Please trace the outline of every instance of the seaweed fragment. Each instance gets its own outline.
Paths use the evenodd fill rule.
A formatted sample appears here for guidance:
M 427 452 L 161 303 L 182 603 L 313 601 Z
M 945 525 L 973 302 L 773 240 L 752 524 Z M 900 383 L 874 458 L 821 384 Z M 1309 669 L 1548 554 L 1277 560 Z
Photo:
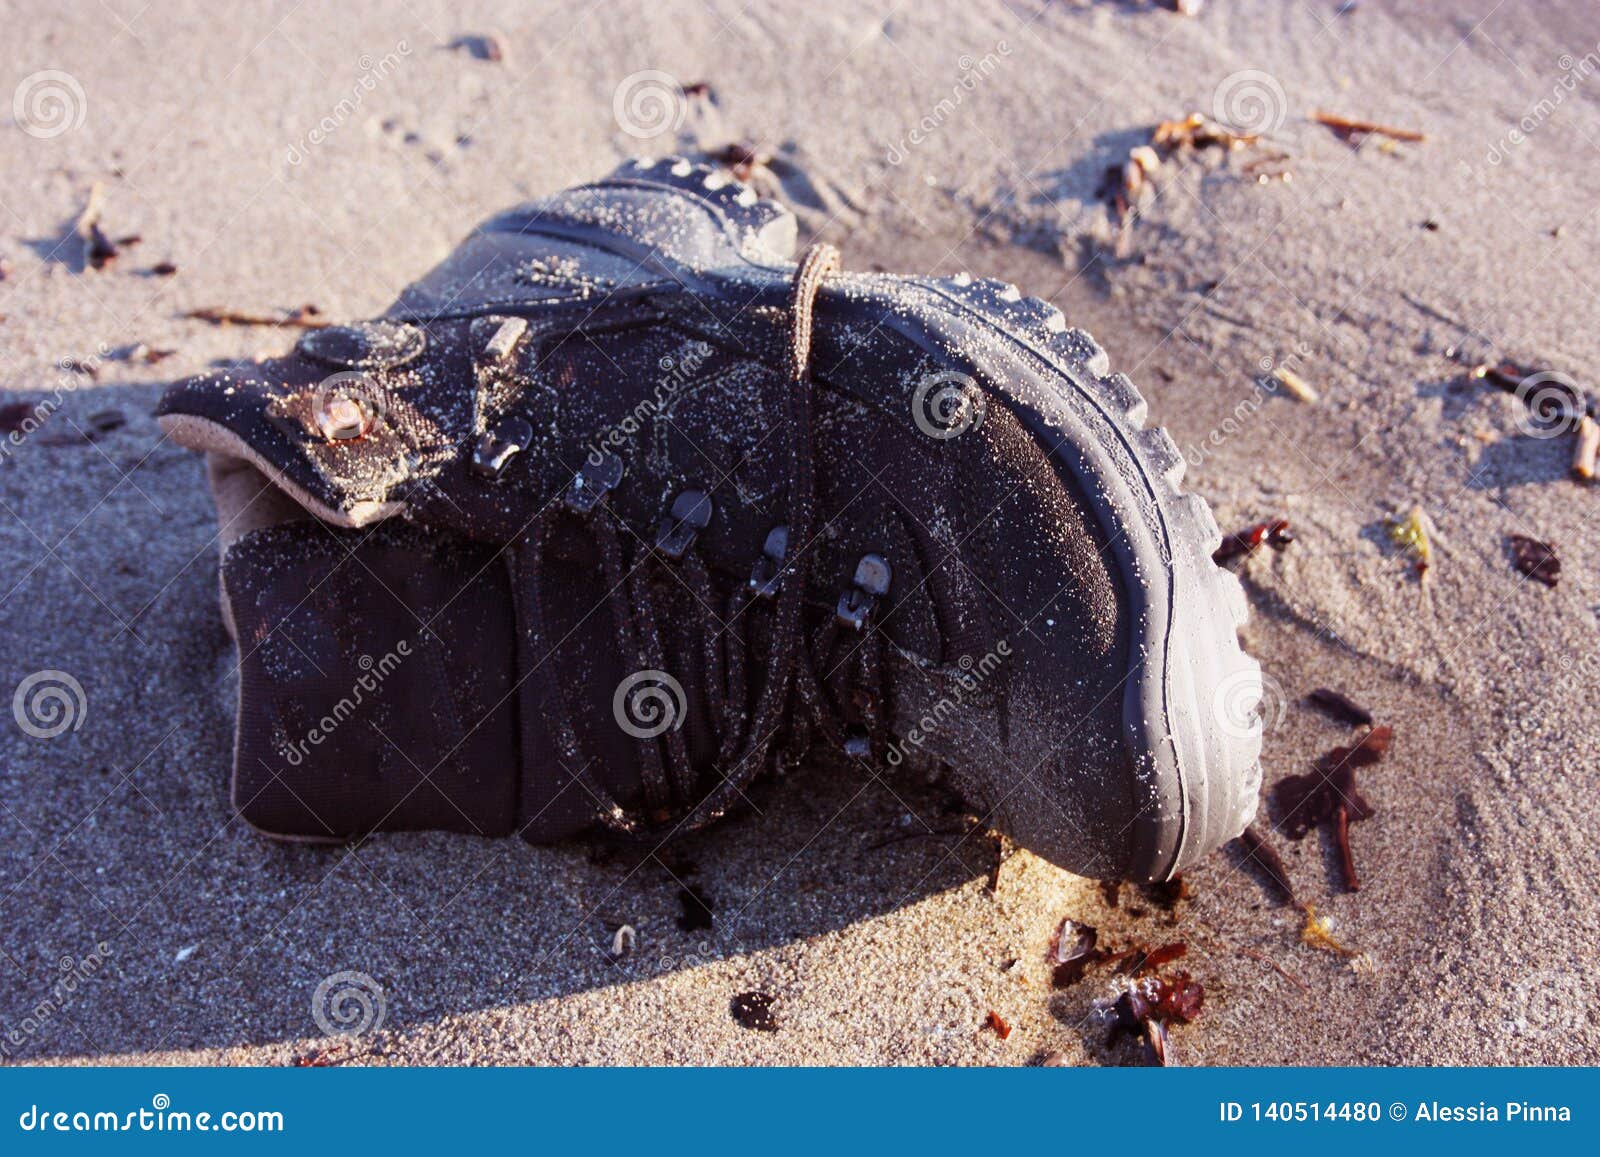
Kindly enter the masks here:
M 1052 937 L 1046 953 L 1046 962 L 1053 965 L 1051 986 L 1058 989 L 1068 987 L 1081 981 L 1090 966 L 1106 958 L 1107 953 L 1098 947 L 1098 930 L 1091 926 L 1064 917 Z
M 1384 757 L 1392 741 L 1392 728 L 1384 724 L 1368 730 L 1351 747 L 1336 747 L 1319 758 L 1313 773 L 1284 777 L 1273 788 L 1273 800 L 1284 835 L 1293 840 L 1303 839 L 1313 827 L 1330 825 L 1348 891 L 1359 891 L 1360 883 L 1349 842 L 1349 823 L 1371 818 L 1376 812 L 1356 788 L 1355 773 L 1359 768 L 1373 765 Z
M 1199 1016 L 1204 1002 L 1204 987 L 1186 972 L 1177 972 L 1169 978 L 1150 976 L 1135 981 L 1118 998 L 1111 1008 L 1112 1023 L 1107 1045 L 1112 1046 L 1125 1035 L 1143 1039 L 1149 1047 L 1155 1064 L 1164 1066 L 1171 1063 L 1168 1027 L 1171 1023 L 1188 1024 Z
M 1432 567 L 1433 559 L 1432 537 L 1433 527 L 1431 520 L 1420 505 L 1414 505 L 1409 513 L 1403 518 L 1391 518 L 1387 525 L 1387 532 L 1392 542 L 1409 556 L 1413 562 L 1417 577 L 1420 582 Z
M 1272 519 L 1257 523 L 1228 535 L 1213 554 L 1213 561 L 1220 565 L 1250 554 L 1263 544 L 1280 551 L 1295 540 L 1287 519 Z
M 1139 976 L 1153 971 L 1187 955 L 1187 944 L 1183 941 L 1175 941 L 1156 948 L 1137 944 L 1129 948 L 1110 955 L 1107 959 L 1119 961 L 1116 968 L 1117 974 Z
M 1509 534 L 1508 540 L 1512 553 L 1513 563 L 1521 574 L 1551 588 L 1557 585 L 1561 568 L 1560 561 L 1551 545 L 1521 534 Z
M 1290 903 L 1298 905 L 1298 900 L 1288 876 L 1286 867 L 1280 855 L 1252 825 L 1237 838 L 1245 854 L 1245 861 L 1259 869 L 1269 881 Z

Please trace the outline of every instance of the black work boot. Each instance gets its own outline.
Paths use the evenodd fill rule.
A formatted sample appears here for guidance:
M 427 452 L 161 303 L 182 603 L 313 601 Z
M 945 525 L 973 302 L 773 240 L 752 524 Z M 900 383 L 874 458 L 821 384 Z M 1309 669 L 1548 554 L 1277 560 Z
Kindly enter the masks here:
M 596 825 L 652 841 L 697 828 L 738 804 L 751 779 L 821 748 L 877 773 L 906 764 L 944 768 L 975 814 L 1061 867 L 1089 876 L 1165 879 L 1239 832 L 1253 813 L 1258 785 L 1257 669 L 1235 638 L 1246 609 L 1236 581 L 1211 563 L 1218 531 L 1202 499 L 1177 490 L 1184 462 L 1165 433 L 1143 429 L 1144 403 L 1099 347 L 1051 306 L 994 281 L 841 272 L 831 249 L 815 247 L 794 263 L 794 218 L 722 173 L 671 160 L 626 165 L 610 178 L 490 219 L 378 321 L 308 331 L 291 356 L 177 384 L 161 403 L 162 424 L 178 442 L 209 452 L 222 520 L 224 612 L 239 645 L 242 676 L 233 798 L 250 823 L 283 838 L 346 839 L 377 829 L 438 828 L 550 840 Z

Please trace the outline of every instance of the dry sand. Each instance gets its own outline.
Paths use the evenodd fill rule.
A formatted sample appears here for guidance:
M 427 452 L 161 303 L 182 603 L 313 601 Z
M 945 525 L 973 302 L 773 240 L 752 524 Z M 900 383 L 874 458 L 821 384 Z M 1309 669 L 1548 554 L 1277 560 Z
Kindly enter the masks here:
M 280 1063 L 325 1047 L 310 1002 L 324 976 L 357 969 L 382 985 L 385 1022 L 335 1055 L 362 1063 L 1025 1063 L 1057 1050 L 1071 1063 L 1134 1062 L 1137 1049 L 1106 1050 L 1094 1004 L 1114 991 L 1101 975 L 1052 996 L 1042 953 L 1062 916 L 1097 925 L 1105 942 L 1185 940 L 1207 1007 L 1174 1041 L 1189 1064 L 1600 1062 L 1593 947 L 1600 936 L 1595 493 L 1565 478 L 1569 441 L 1522 434 L 1516 398 L 1462 378 L 1449 347 L 1586 376 L 1600 360 L 1595 178 L 1600 171 L 1600 24 L 1583 0 L 1437 3 L 1215 0 L 1194 20 L 1131 3 L 749 5 L 711 3 L 276 5 L 224 17 L 211 6 L 108 3 L 0 4 L 0 96 L 50 68 L 81 86 L 83 122 L 47 139 L 0 125 L 0 388 L 35 402 L 68 382 L 58 413 L 0 462 L 0 575 L 6 622 L 0 688 L 48 668 L 77 678 L 88 703 L 79 729 L 48 741 L 0 727 L 0 1035 L 7 1060 Z M 215 609 L 213 523 L 199 459 L 162 440 L 150 412 L 163 380 L 283 346 L 289 335 L 181 320 L 195 306 L 267 310 L 311 302 L 337 317 L 373 315 L 489 211 L 604 173 L 624 155 L 721 146 L 751 139 L 775 154 L 775 189 L 855 267 L 1006 276 L 1096 333 L 1193 460 L 1188 478 L 1228 526 L 1282 513 L 1300 540 L 1242 565 L 1255 613 L 1246 635 L 1277 689 L 1265 767 L 1275 781 L 1349 735 L 1299 703 L 1313 686 L 1342 687 L 1396 728 L 1393 756 L 1362 780 L 1379 813 L 1352 833 L 1365 889 L 1344 895 L 1326 843 L 1280 844 L 1297 887 L 1363 956 L 1356 964 L 1300 943 L 1300 918 L 1225 852 L 1189 876 L 1191 895 L 1170 911 L 1127 888 L 1113 911 L 1099 889 L 1019 852 L 989 892 L 992 848 L 932 791 L 818 770 L 761 793 L 760 810 L 693 841 L 670 863 L 436 835 L 387 836 L 335 851 L 271 845 L 228 815 L 229 647 Z M 1165 117 L 1211 108 L 1220 84 L 1244 71 L 1284 116 L 1271 146 L 1167 164 L 1121 259 L 1107 259 L 1100 176 Z M 647 68 L 713 87 L 674 133 L 643 141 L 618 130 L 612 98 L 623 78 Z M 59 243 L 93 182 L 105 182 L 108 232 L 144 238 L 109 270 L 81 272 Z M 1437 562 L 1422 585 L 1383 534 L 1384 515 L 1417 502 L 1437 524 Z M 1425 130 L 1424 143 L 1354 149 L 1305 118 L 1318 108 Z M 1513 531 L 1556 543 L 1565 568 L 1554 591 L 1522 579 L 1507 557 Z M 1322 401 L 1259 396 L 1259 363 L 1291 356 Z M 137 342 L 177 352 L 157 366 L 108 360 L 95 381 L 58 363 Z M 776 995 L 779 1032 L 740 1028 L 728 1001 L 748 989 Z M 701 890 L 716 910 L 710 931 L 680 928 L 679 878 Z M 74 444 L 73 429 L 107 406 L 129 421 L 93 445 Z M 498 64 L 446 46 L 459 35 L 496 33 L 506 52 Z M 1242 167 L 1281 150 L 1294 180 L 1257 185 Z M 615 964 L 605 953 L 620 922 L 637 928 L 637 951 Z M 992 1008 L 1014 1027 L 1008 1040 L 978 1026 Z

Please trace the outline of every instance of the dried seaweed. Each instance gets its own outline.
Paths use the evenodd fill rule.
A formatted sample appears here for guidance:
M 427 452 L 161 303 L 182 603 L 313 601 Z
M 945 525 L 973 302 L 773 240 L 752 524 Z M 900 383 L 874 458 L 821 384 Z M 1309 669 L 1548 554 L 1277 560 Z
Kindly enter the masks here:
M 1176 941 L 1156 948 L 1141 945 L 1137 945 L 1113 954 L 1108 959 L 1119 961 L 1115 972 L 1122 975 L 1142 975 L 1155 970 L 1187 954 L 1187 943 L 1182 941 Z
M 1358 953 L 1344 945 L 1332 935 L 1332 923 L 1327 917 L 1317 917 L 1314 905 L 1308 903 L 1305 907 L 1306 919 L 1301 930 L 1301 941 L 1309 946 L 1347 957 L 1356 957 Z
M 1313 827 L 1331 825 L 1347 889 L 1353 892 L 1361 889 L 1349 843 L 1348 828 L 1350 823 L 1371 818 L 1376 812 L 1358 790 L 1355 780 L 1356 769 L 1377 763 L 1386 754 L 1392 740 L 1392 729 L 1384 724 L 1367 731 L 1353 746 L 1335 748 L 1319 758 L 1313 773 L 1286 777 L 1273 788 L 1273 799 L 1281 830 L 1292 840 L 1302 840 Z
M 1369 726 L 1374 722 L 1372 713 L 1340 692 L 1327 688 L 1319 688 L 1307 695 L 1307 702 L 1314 706 L 1335 720 L 1355 726 Z
M 1170 1064 L 1169 1024 L 1188 1024 L 1199 1016 L 1204 1002 L 1204 987 L 1186 972 L 1177 972 L 1170 978 L 1151 976 L 1137 980 L 1120 995 L 1112 1007 L 1112 1023 L 1107 1045 L 1112 1046 L 1125 1035 L 1143 1039 L 1149 1046 L 1156 1065 Z
M 1289 522 L 1284 519 L 1273 519 L 1257 523 L 1226 536 L 1213 555 L 1213 561 L 1220 565 L 1251 553 L 1264 544 L 1280 551 L 1295 540 Z
M 1285 864 L 1279 854 L 1253 826 L 1245 829 L 1238 839 L 1242 847 L 1246 862 L 1257 868 L 1290 903 L 1298 904 L 1298 900 L 1288 876 Z
M 1390 518 L 1387 528 L 1390 539 L 1412 559 L 1419 581 L 1425 577 L 1433 563 L 1432 535 L 1433 531 L 1431 520 L 1420 506 L 1414 506 L 1405 518 Z
M 1046 955 L 1046 962 L 1052 965 L 1052 986 L 1058 989 L 1079 983 L 1090 966 L 1106 958 L 1107 953 L 1097 947 L 1098 933 L 1096 928 L 1064 917 L 1052 936 Z
M 1557 585 L 1561 568 L 1560 561 L 1551 545 L 1524 535 L 1512 534 L 1508 536 L 1514 564 L 1520 573 L 1551 588 Z

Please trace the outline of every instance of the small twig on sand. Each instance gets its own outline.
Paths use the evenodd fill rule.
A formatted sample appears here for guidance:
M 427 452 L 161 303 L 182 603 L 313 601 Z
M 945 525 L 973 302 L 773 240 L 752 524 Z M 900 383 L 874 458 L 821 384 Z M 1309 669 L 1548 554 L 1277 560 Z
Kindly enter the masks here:
M 100 221 L 104 207 L 104 185 L 96 181 L 91 188 L 84 207 L 74 224 L 73 230 L 82 245 L 84 267 L 98 270 L 118 255 L 117 246 L 105 234 L 101 228 Z
M 1302 981 L 1269 957 L 1255 950 L 1245 946 L 1238 946 L 1238 950 L 1244 955 L 1268 966 L 1281 976 L 1295 985 L 1307 994 L 1311 992 L 1310 988 Z
M 320 316 L 321 312 L 316 306 L 307 304 L 281 315 L 258 314 L 231 310 L 219 307 L 206 307 L 190 310 L 181 316 L 188 319 L 204 321 L 216 325 L 239 325 L 273 327 L 323 328 L 331 325 L 329 321 Z
M 1383 136 L 1392 140 L 1419 143 L 1426 139 L 1423 133 L 1367 121 L 1352 119 L 1318 111 L 1311 114 L 1311 119 L 1315 122 L 1329 128 L 1342 138 L 1348 140 L 1369 135 Z

